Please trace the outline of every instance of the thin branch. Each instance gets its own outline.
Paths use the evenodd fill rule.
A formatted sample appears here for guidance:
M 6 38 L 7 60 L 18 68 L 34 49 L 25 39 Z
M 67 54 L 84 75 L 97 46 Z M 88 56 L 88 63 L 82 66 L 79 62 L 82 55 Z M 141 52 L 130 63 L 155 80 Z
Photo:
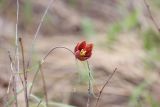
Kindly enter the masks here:
M 146 0 L 144 0 L 144 3 L 146 7 L 149 14 L 150 19 L 151 19 L 159 33 L 160 33 L 160 28 L 158 24 L 155 20 L 153 16 L 149 5 Z
M 98 105 L 98 101 L 99 102 L 101 96 L 104 89 L 107 85 L 117 70 L 117 68 L 115 68 L 115 69 L 108 79 L 107 80 L 106 82 L 101 89 L 97 100 L 96 103 L 95 107 L 99 106 Z
M 48 99 L 47 90 L 46 83 L 43 71 L 40 69 L 42 79 L 44 92 L 45 96 L 46 103 L 46 107 L 50 106 L 48 104 Z M 42 68 L 42 65 L 41 66 Z
M 44 20 L 48 12 L 48 11 L 54 0 L 50 0 L 46 9 L 45 10 L 45 11 L 41 19 L 36 31 L 34 35 L 34 38 L 31 45 L 30 55 L 28 56 L 30 56 L 27 64 L 27 69 L 29 66 L 29 64 L 32 57 L 34 45 L 36 40 L 41 27 Z
M 11 73 L 11 75 L 8 83 L 7 92 L 6 91 L 7 95 L 9 94 L 10 90 L 11 83 L 13 79 L 12 80 L 13 76 Z
M 39 64 L 39 67 L 33 79 L 32 84 L 30 89 L 29 94 L 31 94 L 32 88 L 34 83 L 39 71 L 41 71 L 41 74 L 42 78 L 44 91 L 45 92 L 46 106 L 48 107 L 48 101 L 47 92 L 45 80 L 43 72 L 41 70 L 42 66 L 42 65 L 45 61 L 48 56 L 55 50 L 60 48 L 68 50 L 70 52 L 74 55 L 74 52 L 71 52 L 73 51 L 68 48 L 64 47 L 55 47 L 53 48 L 44 56 Z
M 18 29 L 19 15 L 19 0 L 17 0 L 17 4 L 16 13 L 16 42 L 15 40 L 16 48 L 15 56 L 16 68 L 16 72 L 19 72 L 19 54 L 18 41 Z M 13 81 L 14 85 L 15 97 L 16 101 L 15 102 L 15 106 L 18 107 L 18 103 L 17 96 L 16 91 L 17 93 L 17 87 L 18 75 L 17 77 L 14 73 L 13 75 Z M 17 80 L 14 80 L 15 79 Z
M 16 86 L 15 82 L 16 84 L 15 76 L 13 76 L 12 85 L 13 83 L 13 88 L 12 89 L 14 94 L 15 100 L 15 107 L 18 107 L 17 94 L 16 90 Z
M 12 88 L 15 99 L 15 107 L 18 107 L 17 97 L 16 86 L 15 73 L 14 69 L 13 68 L 13 61 L 9 51 L 8 50 L 8 54 L 10 61 L 10 65 L 12 77 L 12 80 L 13 88 Z M 8 87 L 9 87 L 9 86 L 8 85 Z
M 96 96 L 94 92 L 92 80 L 94 80 L 94 78 L 93 78 L 89 64 L 89 61 L 88 60 L 83 63 L 82 61 L 83 66 L 84 64 L 84 69 L 85 67 L 88 72 L 88 96 L 86 106 L 89 107 L 90 105 L 90 99 L 92 94 L 94 98 L 98 98 L 98 96 Z M 78 59 L 76 62 L 77 67 L 79 68 L 77 63 Z
M 11 70 L 15 72 L 11 75 L 13 76 L 14 73 L 14 75 L 18 74 L 23 87 L 24 87 L 23 81 L 21 76 L 20 73 L 17 73 L 16 70 L 14 70 L 15 65 L 12 59 L 9 51 L 8 50 L 8 55 L 10 60 L 12 60 L 12 64 L 9 66 L 11 66 Z
M 37 40 L 37 36 L 40 30 L 42 24 L 49 9 L 52 4 L 52 2 L 55 0 L 50 0 L 50 1 L 41 19 L 36 32 L 34 36 L 33 43 L 34 45 L 36 38 Z
M 16 22 L 16 48 L 19 48 L 17 47 L 18 45 L 18 30 L 19 18 L 19 0 L 17 0 L 17 9 Z
M 93 85 L 92 81 L 90 81 L 90 87 L 91 89 L 90 90 L 91 92 L 94 97 L 94 98 L 98 98 L 99 97 L 95 95 L 97 94 L 94 93 Z M 87 62 L 87 67 L 89 71 L 89 76 L 90 80 L 92 79 L 94 81 L 93 75 L 92 75 L 91 71 L 88 60 Z
M 43 87 L 45 95 L 46 105 L 48 107 L 48 101 L 47 92 L 45 78 L 43 72 L 41 70 L 42 66 L 46 59 L 55 49 L 59 49 L 60 48 L 65 49 L 72 53 L 74 56 L 74 52 L 71 52 L 73 51 L 68 48 L 64 47 L 55 47 L 51 49 L 42 59 L 39 63 L 39 66 L 37 71 L 35 75 L 34 76 L 31 87 L 30 86 L 29 94 L 30 96 L 33 86 L 33 85 L 40 70 L 41 74 L 43 83 Z
M 87 107 L 89 107 L 90 103 L 91 91 L 91 72 L 89 71 L 91 71 L 89 66 L 89 62 L 87 61 L 88 74 L 88 96 L 87 103 Z
M 18 38 L 19 37 L 18 32 L 19 16 L 19 0 L 17 0 L 17 9 L 16 22 L 16 42 L 15 40 L 16 48 L 15 58 L 16 68 L 16 72 L 20 73 L 19 72 L 19 68 L 20 70 L 19 65 L 20 67 L 19 60 L 19 51 Z M 18 77 L 16 77 L 16 83 L 15 83 L 17 87 L 17 85 Z
M 21 47 L 22 60 L 23 70 L 24 84 L 24 93 L 25 99 L 26 107 L 29 107 L 28 95 L 27 88 L 27 74 L 25 68 L 25 62 L 24 53 L 24 49 L 22 41 L 22 38 L 19 38 L 20 47 Z
M 29 90 L 29 97 L 32 91 L 33 85 L 35 82 L 37 76 L 41 68 L 41 62 L 39 60 L 38 67 L 38 68 L 35 74 L 34 75 L 31 86 Z
M 84 67 L 84 69 L 85 67 L 88 72 L 88 96 L 86 106 L 89 107 L 90 103 L 90 99 L 92 94 L 94 98 L 98 98 L 95 94 L 93 88 L 92 80 L 94 80 L 93 75 L 92 77 L 91 71 L 88 60 L 87 61 L 83 63 L 82 61 L 82 63 Z M 76 64 L 79 69 L 78 62 L 77 64 L 78 60 L 76 60 Z M 86 66 L 87 64 L 87 68 Z
M 37 107 L 39 107 L 43 100 L 41 99 L 37 105 Z
M 64 47 L 55 47 L 53 48 L 43 57 L 42 62 L 44 62 L 44 61 L 52 52 L 53 51 L 56 49 L 61 49 L 59 48 L 65 49 L 69 51 L 74 55 L 74 52 L 68 48 Z
M 53 47 L 42 59 L 39 63 L 38 69 L 37 70 L 33 78 L 31 88 L 30 86 L 29 95 L 30 95 L 32 91 L 33 85 L 35 82 L 37 76 L 40 70 L 42 65 L 45 61 L 46 59 L 54 50 L 59 49 L 65 49 L 72 53 L 74 56 L 74 52 L 71 52 L 73 51 L 68 48 L 64 47 Z
M 91 75 L 89 70 L 89 79 L 88 92 L 88 98 L 87 103 L 87 107 L 89 107 L 91 94 L 91 79 L 90 81 L 91 77 L 90 79 Z

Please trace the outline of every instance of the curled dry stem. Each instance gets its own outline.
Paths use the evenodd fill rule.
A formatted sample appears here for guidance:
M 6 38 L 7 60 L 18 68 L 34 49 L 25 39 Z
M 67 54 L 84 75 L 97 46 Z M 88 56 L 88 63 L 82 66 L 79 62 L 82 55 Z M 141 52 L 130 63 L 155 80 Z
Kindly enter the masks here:
M 64 47 L 55 47 L 53 48 L 43 57 L 41 61 L 39 61 L 39 64 L 37 65 L 39 65 L 37 70 L 33 78 L 31 88 L 30 86 L 29 95 L 30 95 L 32 91 L 33 85 L 39 72 L 41 72 L 41 75 L 43 83 L 43 87 L 45 95 L 46 105 L 48 107 L 48 103 L 47 90 L 46 86 L 45 77 L 41 69 L 42 69 L 42 66 L 46 59 L 54 50 L 59 49 L 65 49 L 72 53 L 74 56 L 74 52 L 71 52 L 73 51 L 68 48 Z

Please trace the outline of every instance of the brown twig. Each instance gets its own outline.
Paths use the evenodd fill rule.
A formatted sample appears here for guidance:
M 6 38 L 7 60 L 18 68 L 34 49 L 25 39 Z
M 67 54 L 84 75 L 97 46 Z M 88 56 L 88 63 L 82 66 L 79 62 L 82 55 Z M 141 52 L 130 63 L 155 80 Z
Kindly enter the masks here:
M 152 14 L 150 7 L 147 2 L 148 1 L 144 0 L 144 3 L 146 7 L 149 14 L 150 19 L 151 19 L 159 33 L 160 33 L 160 28 L 158 24 L 155 20 Z
M 12 76 L 13 76 L 12 79 L 13 88 L 12 88 L 15 99 L 15 107 L 18 107 L 17 94 L 16 90 L 17 90 L 16 84 L 15 73 L 14 69 L 13 68 L 13 61 L 9 51 L 8 50 L 8 55 L 10 60 L 10 64 Z
M 68 50 L 70 52 L 74 55 L 74 52 L 71 52 L 73 51 L 68 48 L 64 47 L 53 47 L 42 59 L 39 63 L 39 66 L 36 73 L 35 74 L 33 78 L 32 84 L 29 91 L 29 95 L 30 95 L 33 87 L 33 85 L 40 70 L 41 74 L 43 83 L 43 87 L 45 95 L 46 105 L 48 107 L 48 102 L 47 91 L 46 87 L 45 78 L 43 72 L 41 70 L 43 64 L 48 56 L 55 50 L 60 48 L 61 50 L 61 48 L 64 49 Z
M 74 56 L 74 52 L 71 52 L 73 51 L 68 48 L 64 47 L 54 47 L 41 59 L 43 60 L 39 61 L 38 65 L 39 63 L 39 66 L 35 74 L 34 75 L 32 82 L 32 84 L 29 91 L 29 95 L 30 95 L 32 91 L 33 85 L 35 82 L 37 76 L 40 70 L 42 65 L 45 61 L 46 59 L 54 50 L 59 49 L 65 49 L 72 53 Z
M 41 77 L 42 77 L 43 86 L 45 97 L 46 103 L 46 107 L 48 107 L 48 99 L 47 90 L 46 83 L 43 71 L 40 69 Z M 41 67 L 40 68 L 43 66 L 41 64 Z
M 108 79 L 107 80 L 106 82 L 101 89 L 98 97 L 96 103 L 95 107 L 99 106 L 98 105 L 98 101 L 99 102 L 101 96 L 104 89 L 107 85 L 113 76 L 114 74 L 117 70 L 117 68 L 115 68 L 115 69 Z
M 27 75 L 25 67 L 25 61 L 24 54 L 24 50 L 23 45 L 22 38 L 19 38 L 20 47 L 21 47 L 22 60 L 23 70 L 24 84 L 24 93 L 25 99 L 26 107 L 29 107 L 28 92 L 27 89 Z
M 15 69 L 14 71 L 14 67 L 16 67 L 16 66 L 12 59 L 9 51 L 8 50 L 8 55 L 10 60 L 12 60 L 11 68 L 12 72 L 13 70 L 15 75 L 18 74 L 19 77 L 22 85 L 24 88 L 23 80 L 21 76 L 19 71 L 19 73 L 15 71 L 17 70 Z
M 52 52 L 53 51 L 56 49 L 61 49 L 59 48 L 64 49 L 65 49 L 72 53 L 74 56 L 74 52 L 68 48 L 64 47 L 56 47 L 52 48 L 43 58 L 42 61 L 44 61 Z

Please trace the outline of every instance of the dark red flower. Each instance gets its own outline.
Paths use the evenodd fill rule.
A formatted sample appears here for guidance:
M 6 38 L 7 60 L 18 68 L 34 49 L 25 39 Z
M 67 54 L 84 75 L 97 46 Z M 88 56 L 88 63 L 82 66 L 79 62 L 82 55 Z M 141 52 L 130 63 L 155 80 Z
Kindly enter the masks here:
M 92 53 L 93 46 L 92 42 L 91 44 L 86 44 L 86 41 L 84 41 L 82 42 L 77 44 L 74 51 L 75 57 L 81 61 L 84 61 L 91 57 Z

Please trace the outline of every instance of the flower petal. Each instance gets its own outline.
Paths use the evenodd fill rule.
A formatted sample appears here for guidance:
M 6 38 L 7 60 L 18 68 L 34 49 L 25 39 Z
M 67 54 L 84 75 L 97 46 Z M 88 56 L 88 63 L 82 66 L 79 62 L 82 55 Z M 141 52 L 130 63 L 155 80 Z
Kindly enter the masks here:
M 80 43 L 78 47 L 78 50 L 81 50 L 85 48 L 86 46 L 86 41 L 84 41 Z
M 93 47 L 93 44 L 87 44 L 85 48 L 86 51 L 92 51 Z
M 80 55 L 80 51 L 79 50 L 75 52 L 75 56 L 77 59 Z
M 91 57 L 92 53 L 93 52 L 87 52 L 85 56 L 86 57 Z
M 78 51 L 78 50 L 80 43 L 77 43 L 76 48 L 75 46 L 74 52 Z

